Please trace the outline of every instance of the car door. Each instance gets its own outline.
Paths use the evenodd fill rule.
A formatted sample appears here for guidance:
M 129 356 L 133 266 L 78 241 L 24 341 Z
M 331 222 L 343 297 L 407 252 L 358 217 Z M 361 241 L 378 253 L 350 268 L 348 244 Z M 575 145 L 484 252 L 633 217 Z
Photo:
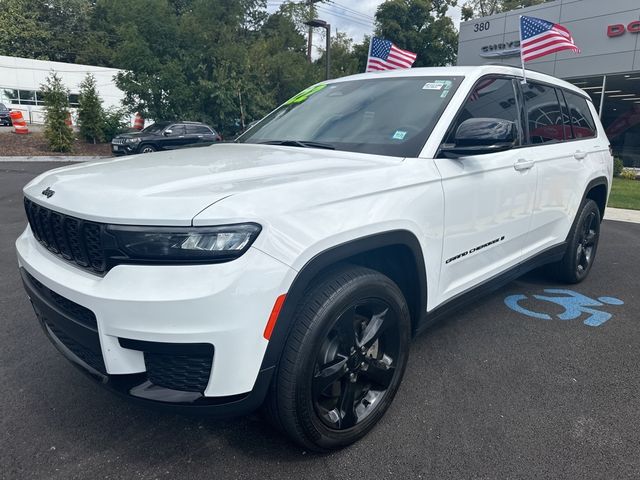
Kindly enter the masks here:
M 165 129 L 163 133 L 163 137 L 161 143 L 162 148 L 167 149 L 172 149 L 179 148 L 185 145 L 187 142 L 185 124 L 174 124 Z
M 480 79 L 476 84 L 449 131 L 445 143 L 452 142 L 457 129 L 464 120 L 475 118 L 495 118 L 516 122 L 519 132 L 519 138 L 515 148 L 502 152 L 442 159 L 442 155 L 435 161 L 441 175 L 445 202 L 444 213 L 444 239 L 439 290 L 441 300 L 446 300 L 469 289 L 518 264 L 521 259 L 523 247 L 529 230 L 536 186 L 536 168 L 528 154 L 528 149 L 520 147 L 524 141 L 521 103 L 516 80 L 508 77 L 493 76 Z
M 597 170 L 601 160 L 597 143 L 595 123 L 585 98 L 577 94 L 534 81 L 522 86 L 528 130 L 528 143 L 530 147 L 531 157 L 536 163 L 538 174 L 538 183 L 533 212 L 530 239 L 525 245 L 524 256 L 529 257 L 560 244 L 566 239 L 572 223 L 579 207 L 590 172 Z M 601 142 L 605 150 L 607 145 Z M 598 165 L 588 166 L 592 163 Z

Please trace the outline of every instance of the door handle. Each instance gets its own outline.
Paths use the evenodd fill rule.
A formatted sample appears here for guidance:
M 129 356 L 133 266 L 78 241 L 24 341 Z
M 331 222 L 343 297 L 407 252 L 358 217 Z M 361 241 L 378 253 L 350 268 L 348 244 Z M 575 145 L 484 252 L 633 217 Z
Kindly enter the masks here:
M 579 150 L 574 153 L 574 158 L 578 160 L 582 160 L 586 158 L 587 154 L 588 153 L 580 150 Z
M 531 160 L 519 159 L 515 162 L 514 167 L 515 171 L 523 171 L 531 169 L 534 166 L 535 162 Z

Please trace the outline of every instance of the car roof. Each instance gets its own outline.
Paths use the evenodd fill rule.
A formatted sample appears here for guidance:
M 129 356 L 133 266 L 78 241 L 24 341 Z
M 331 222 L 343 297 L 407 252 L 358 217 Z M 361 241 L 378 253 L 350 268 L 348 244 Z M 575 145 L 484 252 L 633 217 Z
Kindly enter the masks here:
M 393 78 L 410 77 L 433 76 L 462 76 L 466 78 L 476 79 L 486 75 L 494 74 L 514 76 L 522 79 L 522 68 L 504 65 L 483 65 L 481 66 L 459 66 L 437 67 L 424 67 L 358 74 L 334 80 L 331 83 L 335 82 L 359 80 L 377 78 Z M 553 76 L 529 70 L 526 70 L 527 79 L 548 83 L 574 92 L 578 94 L 589 98 L 587 93 L 583 90 L 568 82 Z

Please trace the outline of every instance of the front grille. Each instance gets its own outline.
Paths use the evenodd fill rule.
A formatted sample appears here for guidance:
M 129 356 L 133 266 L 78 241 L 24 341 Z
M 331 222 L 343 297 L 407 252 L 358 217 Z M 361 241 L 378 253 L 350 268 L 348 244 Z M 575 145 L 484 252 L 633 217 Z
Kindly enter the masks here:
M 176 390 L 202 393 L 206 389 L 209 379 L 213 359 L 212 355 L 179 355 L 145 352 L 144 357 L 149 381 L 156 385 L 170 389 Z
M 95 352 L 76 342 L 53 324 L 49 322 L 45 319 L 44 322 L 56 338 L 69 350 L 84 362 L 96 370 L 106 375 L 106 369 L 101 352 Z
M 101 240 L 104 225 L 80 219 L 53 211 L 25 198 L 24 203 L 27 217 L 35 238 L 52 253 L 93 273 L 103 274 L 106 270 L 106 262 Z
M 25 271 L 25 273 L 29 280 L 42 296 L 49 300 L 59 308 L 62 312 L 66 314 L 74 320 L 93 330 L 97 330 L 97 322 L 95 314 L 90 310 L 62 296 L 45 286 L 34 277 Z
M 115 145 L 123 145 L 126 143 L 125 140 L 126 139 L 115 138 L 113 139 L 112 139 L 111 143 Z

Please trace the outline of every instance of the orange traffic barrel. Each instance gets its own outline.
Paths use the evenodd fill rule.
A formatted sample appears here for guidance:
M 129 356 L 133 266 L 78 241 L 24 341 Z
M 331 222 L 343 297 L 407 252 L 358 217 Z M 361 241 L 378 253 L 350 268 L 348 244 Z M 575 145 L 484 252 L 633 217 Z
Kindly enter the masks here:
M 144 119 L 140 113 L 138 112 L 135 117 L 133 128 L 137 130 L 142 130 L 144 127 Z
M 19 134 L 28 134 L 28 129 L 26 121 L 25 121 L 21 112 L 13 109 L 10 113 L 10 117 L 12 121 L 14 128 L 14 133 Z
M 67 111 L 65 120 L 65 124 L 68 126 L 72 126 L 72 120 L 71 113 L 68 111 Z

